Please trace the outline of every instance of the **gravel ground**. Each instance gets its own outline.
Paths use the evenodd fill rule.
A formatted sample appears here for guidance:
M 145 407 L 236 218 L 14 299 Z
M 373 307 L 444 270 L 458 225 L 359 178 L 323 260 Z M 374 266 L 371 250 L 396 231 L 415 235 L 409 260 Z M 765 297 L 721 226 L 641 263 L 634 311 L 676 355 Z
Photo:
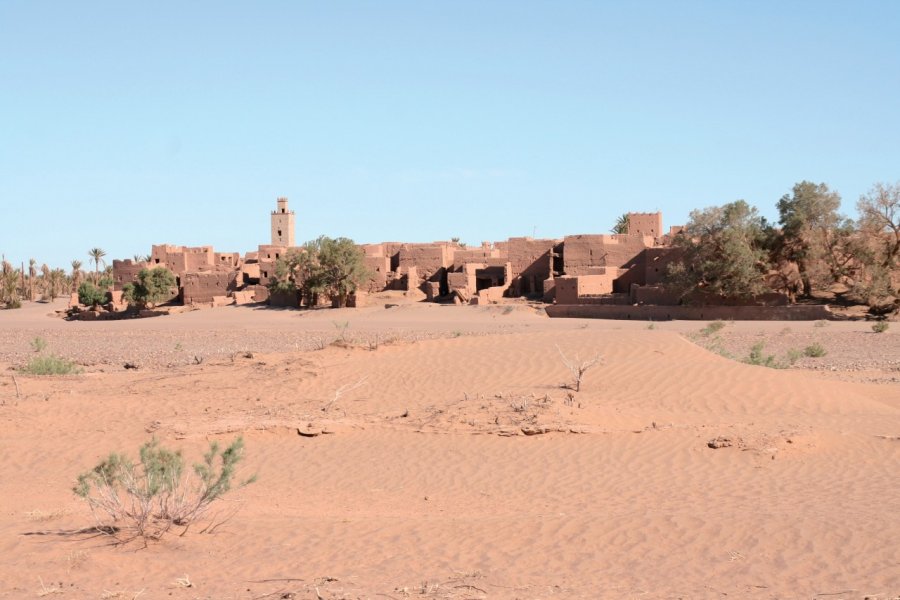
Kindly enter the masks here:
M 900 335 L 893 331 L 877 334 L 871 331 L 837 331 L 829 322 L 820 322 L 822 326 L 794 328 L 788 322 L 780 331 L 766 330 L 737 330 L 728 324 L 719 331 L 708 335 L 697 332 L 685 334 L 688 338 L 702 346 L 736 360 L 747 360 L 754 345 L 763 342 L 762 355 L 774 355 L 778 365 L 784 367 L 789 365 L 789 353 L 793 351 L 802 353 L 808 346 L 819 345 L 827 352 L 823 357 L 812 357 L 802 356 L 787 368 L 814 371 L 831 378 L 858 382 L 894 384 L 900 383 Z
M 146 369 L 158 369 L 196 363 L 200 361 L 228 358 L 241 352 L 274 353 L 320 350 L 332 343 L 341 341 L 341 334 L 333 329 L 318 331 L 185 331 L 134 331 L 122 332 L 96 331 L 87 336 L 80 332 L 69 332 L 57 330 L 36 331 L 27 339 L 18 332 L 0 331 L 0 364 L 22 366 L 35 354 L 31 341 L 38 336 L 46 342 L 46 352 L 60 356 L 92 370 L 107 371 L 124 370 L 127 363 Z M 346 332 L 343 341 L 365 348 L 466 335 L 495 335 L 502 332 L 466 332 L 388 330 L 377 332 Z

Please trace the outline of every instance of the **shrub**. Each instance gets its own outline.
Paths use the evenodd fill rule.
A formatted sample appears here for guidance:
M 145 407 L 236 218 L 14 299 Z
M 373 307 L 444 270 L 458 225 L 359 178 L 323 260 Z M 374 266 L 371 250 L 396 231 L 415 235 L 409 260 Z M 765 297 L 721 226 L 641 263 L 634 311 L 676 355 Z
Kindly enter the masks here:
M 41 355 L 33 358 L 20 370 L 22 373 L 30 375 L 62 375 L 77 374 L 81 372 L 81 368 L 73 362 L 63 358 L 53 355 Z
M 137 281 L 123 285 L 123 299 L 130 304 L 137 305 L 155 304 L 167 298 L 176 283 L 176 279 L 173 273 L 164 267 L 156 267 L 152 269 L 142 269 L 137 276 Z
M 573 376 L 574 381 L 570 384 L 562 384 L 563 388 L 579 392 L 583 380 L 584 374 L 598 364 L 602 364 L 602 358 L 599 353 L 586 360 L 582 360 L 576 355 L 572 358 L 567 357 L 557 345 L 557 349 L 561 357 L 563 363 Z
M 42 338 L 38 336 L 33 339 L 30 343 L 34 352 L 39 353 L 43 351 L 47 346 L 47 342 Z
M 794 365 L 804 354 L 800 351 L 795 349 L 791 349 L 787 351 L 786 357 L 788 365 Z
M 825 356 L 827 352 L 823 346 L 819 343 L 815 343 L 815 344 L 808 346 L 804 350 L 804 355 L 808 357 L 812 357 L 816 358 Z
M 778 364 L 774 355 L 765 355 L 763 352 L 764 342 L 760 341 L 752 346 L 749 356 L 744 362 L 757 366 L 763 366 L 771 368 L 778 368 Z
M 711 335 L 716 333 L 725 327 L 725 321 L 717 320 L 710 323 L 699 332 L 704 336 L 708 337 Z
M 89 281 L 84 281 L 79 286 L 77 291 L 80 304 L 87 306 L 95 306 L 104 303 L 106 300 L 107 293 Z
M 873 332 L 878 333 L 882 333 L 888 330 L 889 326 L 888 322 L 884 321 L 879 321 L 871 325 Z
M 195 464 L 192 472 L 185 473 L 183 458 L 180 451 L 173 451 L 160 446 L 156 439 L 141 445 L 139 464 L 122 454 L 112 453 L 91 470 L 79 476 L 73 491 L 88 503 L 98 523 L 97 529 L 116 535 L 125 534 L 124 542 L 135 538 L 158 539 L 174 526 L 186 528 L 206 514 L 211 504 L 231 489 L 234 482 L 236 467 L 243 457 L 243 440 L 239 437 L 221 452 L 217 442 L 211 442 L 202 463 Z M 243 486 L 255 481 L 253 476 L 238 485 Z M 103 523 L 106 518 L 112 523 Z
M 814 327 L 824 327 L 828 326 L 828 321 L 824 320 L 818 320 L 814 322 Z

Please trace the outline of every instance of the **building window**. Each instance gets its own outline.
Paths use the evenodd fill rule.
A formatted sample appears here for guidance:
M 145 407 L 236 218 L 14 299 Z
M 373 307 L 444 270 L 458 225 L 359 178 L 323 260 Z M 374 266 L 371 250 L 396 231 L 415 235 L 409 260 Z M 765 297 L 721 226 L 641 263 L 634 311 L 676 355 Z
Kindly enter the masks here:
M 282 235 L 282 230 L 279 229 L 277 232 L 277 236 L 280 238 Z

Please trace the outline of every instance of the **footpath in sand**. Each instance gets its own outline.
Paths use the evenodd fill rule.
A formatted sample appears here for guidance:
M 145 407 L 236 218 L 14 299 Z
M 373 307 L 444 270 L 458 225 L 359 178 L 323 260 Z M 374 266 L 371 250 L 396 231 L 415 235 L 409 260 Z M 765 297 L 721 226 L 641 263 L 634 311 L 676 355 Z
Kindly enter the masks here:
M 900 385 L 832 381 L 803 370 L 775 370 L 732 362 L 691 343 L 681 333 L 699 330 L 701 323 L 631 323 L 548 319 L 532 308 L 409 306 L 386 310 L 295 312 L 227 308 L 142 321 L 68 323 L 46 317 L 47 307 L 30 307 L 18 321 L 0 314 L 0 336 L 5 342 L 0 385 L 0 598 L 408 598 L 897 598 L 900 592 Z M 104 538 L 59 534 L 94 524 L 88 510 L 70 492 L 76 476 L 114 449 L 131 452 L 152 436 L 197 458 L 211 439 L 228 441 L 238 434 L 246 440 L 245 474 L 258 473 L 258 482 L 224 496 L 221 510 L 238 512 L 211 535 L 193 531 L 148 545 L 113 546 Z M 84 375 L 51 378 L 25 377 L 5 368 L 23 364 L 34 336 L 47 338 L 50 352 L 91 357 Z M 580 393 L 560 388 L 572 379 L 558 351 L 570 357 L 602 355 L 604 362 L 586 373 Z M 835 324 L 822 337 L 865 330 L 863 324 Z M 897 353 L 895 331 L 871 340 Z M 734 327 L 777 332 L 775 324 L 740 324 Z M 324 336 L 351 340 L 318 350 Z

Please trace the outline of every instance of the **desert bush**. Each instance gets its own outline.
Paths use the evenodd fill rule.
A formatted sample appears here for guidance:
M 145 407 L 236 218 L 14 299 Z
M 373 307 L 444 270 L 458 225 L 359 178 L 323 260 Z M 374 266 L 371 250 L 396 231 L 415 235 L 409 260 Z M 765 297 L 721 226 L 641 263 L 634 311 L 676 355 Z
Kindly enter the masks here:
M 106 300 L 107 293 L 89 281 L 84 281 L 79 286 L 77 291 L 80 304 L 87 306 L 94 306 L 104 303 Z
M 710 323 L 700 331 L 701 335 L 708 337 L 718 332 L 726 326 L 725 321 L 717 320 Z
M 207 513 L 211 504 L 220 498 L 234 486 L 237 464 L 243 459 L 243 440 L 239 437 L 222 451 L 217 442 L 211 442 L 202 462 L 194 465 L 193 470 L 186 473 L 181 452 L 163 448 L 155 438 L 140 447 L 138 464 L 123 454 L 112 453 L 88 472 L 81 474 L 73 491 L 87 502 L 98 523 L 97 529 L 119 536 L 124 534 L 123 542 L 133 538 L 158 539 L 174 526 L 186 529 Z M 240 487 L 255 481 L 255 476 L 240 483 Z
M 765 343 L 761 341 L 752 346 L 748 357 L 744 361 L 745 363 L 757 366 L 763 366 L 771 368 L 779 368 L 775 355 L 767 355 L 763 353 Z
M 787 364 L 791 366 L 795 364 L 804 354 L 804 353 L 798 350 L 794 349 L 789 349 L 786 355 Z
M 81 372 L 81 368 L 72 361 L 53 355 L 41 355 L 33 358 L 19 371 L 29 375 L 62 375 L 77 374 Z
M 888 322 L 884 321 L 878 321 L 872 324 L 871 328 L 872 328 L 873 332 L 878 333 L 882 333 L 888 330 L 889 326 Z
M 37 335 L 30 343 L 34 352 L 39 353 L 43 351 L 47 347 L 47 343 L 44 339 Z
M 824 320 L 818 320 L 814 322 L 814 327 L 824 327 L 828 326 L 828 321 Z
M 816 358 L 825 356 L 827 352 L 823 346 L 818 343 L 816 343 L 806 347 L 803 352 L 805 356 L 810 357 Z
M 586 360 L 582 360 L 576 355 L 572 358 L 567 357 L 557 345 L 557 349 L 565 366 L 572 374 L 574 381 L 570 384 L 564 384 L 562 387 L 578 392 L 580 389 L 584 374 L 598 364 L 602 362 L 602 358 L 599 353 Z

